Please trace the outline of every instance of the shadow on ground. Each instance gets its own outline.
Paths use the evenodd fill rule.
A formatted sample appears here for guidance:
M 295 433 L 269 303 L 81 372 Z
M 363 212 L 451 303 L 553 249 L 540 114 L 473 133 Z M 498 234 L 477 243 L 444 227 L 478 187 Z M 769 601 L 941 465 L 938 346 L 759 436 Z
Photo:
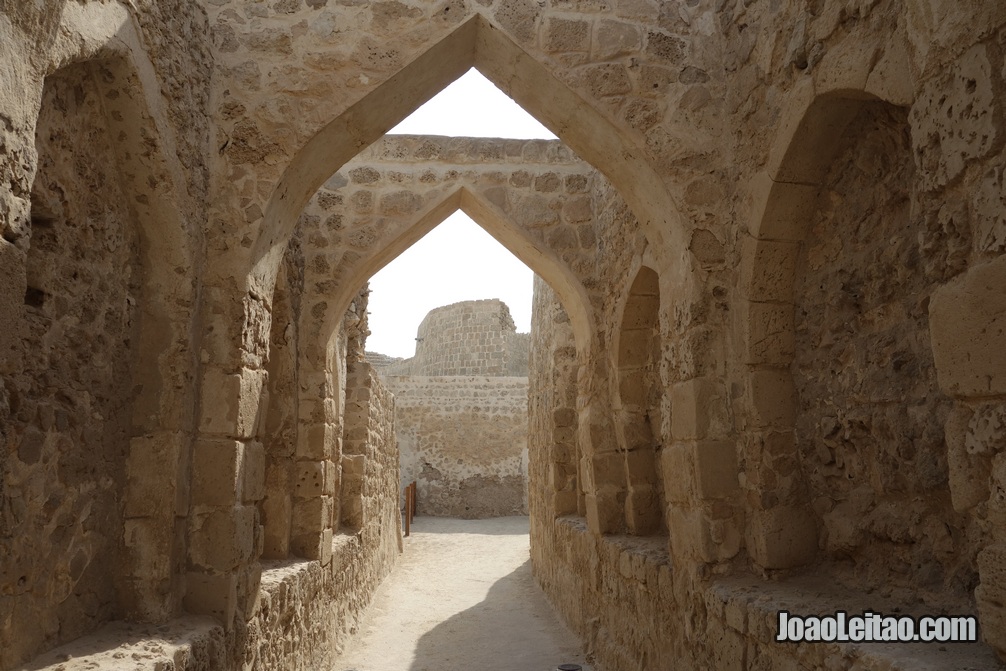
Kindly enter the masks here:
M 567 633 L 562 639 L 553 632 L 557 616 L 534 581 L 529 560 L 514 571 L 495 582 L 482 602 L 446 620 L 419 639 L 410 671 L 459 671 L 471 669 L 491 669 L 495 671 L 554 671 L 560 663 L 581 663 L 585 671 L 589 671 L 583 656 L 569 643 L 576 638 Z M 543 659 L 543 651 L 565 650 L 564 655 L 552 659 Z

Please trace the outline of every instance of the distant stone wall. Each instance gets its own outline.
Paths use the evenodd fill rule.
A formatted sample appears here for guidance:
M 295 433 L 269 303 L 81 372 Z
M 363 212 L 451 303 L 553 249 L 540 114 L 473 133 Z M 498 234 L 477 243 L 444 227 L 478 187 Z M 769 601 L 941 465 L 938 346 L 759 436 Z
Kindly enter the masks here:
M 418 488 L 418 514 L 464 518 L 481 518 L 527 514 L 527 377 L 392 376 L 385 379 L 385 383 L 395 396 L 395 422 L 400 449 L 403 485 L 415 480 Z
M 498 299 L 461 302 L 438 308 L 429 312 L 418 328 L 416 353 L 414 357 L 397 361 L 383 355 L 368 353 L 368 357 L 375 366 L 383 366 L 380 371 L 385 375 L 412 375 L 433 376 L 442 375 L 527 376 L 528 334 L 518 334 L 507 305 Z
M 418 482 L 418 514 L 465 518 L 483 518 L 527 513 L 527 456 L 528 434 L 527 395 L 530 334 L 518 334 L 506 303 L 496 299 L 461 302 L 431 310 L 418 328 L 416 356 L 403 360 L 367 352 L 367 360 L 380 371 L 386 385 L 395 396 L 395 427 L 401 453 L 401 484 Z

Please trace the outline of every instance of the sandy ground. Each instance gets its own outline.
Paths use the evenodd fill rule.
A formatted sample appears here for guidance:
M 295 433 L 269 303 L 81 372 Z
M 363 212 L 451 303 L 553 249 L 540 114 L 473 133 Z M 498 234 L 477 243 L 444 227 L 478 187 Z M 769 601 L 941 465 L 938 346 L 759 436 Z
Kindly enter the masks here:
M 465 671 L 484 668 L 496 671 L 554 671 L 559 664 L 575 663 L 590 671 L 579 642 L 558 617 L 531 576 L 527 517 L 513 517 L 484 520 L 464 520 L 417 517 L 398 564 L 376 593 L 355 637 L 332 671 Z

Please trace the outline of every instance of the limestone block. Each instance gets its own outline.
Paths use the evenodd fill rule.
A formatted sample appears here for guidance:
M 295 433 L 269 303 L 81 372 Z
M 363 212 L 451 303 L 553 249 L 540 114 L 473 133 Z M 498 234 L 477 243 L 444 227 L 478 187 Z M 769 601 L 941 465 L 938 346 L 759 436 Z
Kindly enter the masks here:
M 269 494 L 261 503 L 264 527 L 263 534 L 263 556 L 267 558 L 286 558 L 290 552 L 290 542 L 292 507 L 292 498 L 283 491 Z
M 243 474 L 243 500 L 247 503 L 263 500 L 266 490 L 265 485 L 266 455 L 264 446 L 260 442 L 252 441 L 245 444 L 244 448 L 243 463 L 244 467 Z
M 307 461 L 298 461 L 294 467 L 294 489 L 293 493 L 296 499 L 308 499 L 323 495 L 325 480 L 325 462 Z
M 787 241 L 759 240 L 745 235 L 742 242 L 740 273 L 745 297 L 752 302 L 779 302 L 792 303 L 794 274 L 799 253 L 799 244 Z
M 295 501 L 292 516 L 292 532 L 294 536 L 320 532 L 329 526 L 331 517 L 332 505 L 332 498 L 323 495 L 308 499 Z
M 263 370 L 242 369 L 239 374 L 228 374 L 216 366 L 207 366 L 203 373 L 200 430 L 206 434 L 242 439 L 253 438 L 257 426 L 261 394 L 266 375 Z
M 948 476 L 952 505 L 957 512 L 965 512 L 988 499 L 989 493 L 989 471 L 987 457 L 969 454 L 966 445 L 966 436 L 972 413 L 971 409 L 959 403 L 951 413 L 945 425 L 945 432 L 947 448 Z
M 620 371 L 619 390 L 619 399 L 623 407 L 627 407 L 644 408 L 648 400 L 646 385 L 640 383 L 640 374 L 626 374 L 627 370 Z
M 364 474 L 366 465 L 367 457 L 363 455 L 343 455 L 341 460 L 343 477 L 346 479 L 353 478 L 362 478 Z
M 979 251 L 991 253 L 1000 253 L 1006 249 L 1006 175 L 1003 164 L 987 168 L 972 198 L 971 207 L 974 223 L 974 237 Z
M 763 170 L 754 176 L 749 185 L 751 201 L 751 213 L 748 225 L 749 236 L 756 239 L 799 242 L 804 239 L 808 223 L 815 209 L 820 188 L 814 184 L 785 182 L 775 182 Z
M 1001 114 L 1001 101 L 994 91 L 992 62 L 986 45 L 978 44 L 966 51 L 953 63 L 939 74 L 926 82 L 911 111 L 913 150 L 923 189 L 934 189 L 945 185 L 956 178 L 969 162 L 987 156 L 998 144 L 1001 131 L 997 121 Z
M 126 462 L 127 492 L 124 505 L 124 515 L 128 518 L 144 517 L 161 518 L 170 517 L 174 515 L 178 468 L 181 449 L 182 434 L 162 433 L 130 439 L 129 455 Z
M 988 521 L 993 529 L 1006 529 L 1006 452 L 1002 452 L 993 457 L 991 463 L 989 483 L 990 496 L 988 500 Z
M 617 452 L 607 452 L 600 454 L 595 454 L 590 460 L 592 475 L 592 481 L 596 489 L 600 491 L 615 491 L 624 489 L 625 483 L 625 470 L 623 453 Z
M 550 52 L 587 51 L 590 41 L 590 24 L 582 20 L 573 20 L 558 18 L 553 18 L 548 21 L 545 28 L 545 48 Z
M 578 504 L 577 492 L 572 490 L 554 491 L 551 498 L 554 517 L 557 516 L 576 513 Z
M 326 528 L 322 533 L 319 540 L 320 542 L 320 552 L 318 558 L 323 567 L 329 565 L 332 559 L 333 551 L 333 530 L 330 528 Z
M 342 499 L 346 501 L 362 497 L 365 481 L 364 477 L 345 477 L 342 482 L 341 493 Z
M 1006 394 L 1006 349 L 1003 344 L 1006 333 L 1006 293 L 1002 289 L 1006 284 L 1006 256 L 1001 256 L 988 263 L 974 267 L 958 278 L 935 291 L 930 302 L 930 329 L 933 352 L 940 386 L 945 392 L 960 397 L 999 395 Z
M 747 393 L 750 423 L 755 427 L 773 427 L 785 429 L 793 425 L 796 402 L 796 394 L 792 376 L 788 370 L 765 369 L 751 371 L 747 378 Z
M 648 485 L 639 485 L 631 487 L 625 499 L 625 507 L 626 523 L 630 533 L 638 535 L 648 535 L 660 531 L 662 519 L 661 503 L 659 495 L 655 487 Z
M 661 472 L 663 480 L 665 498 L 670 503 L 684 503 L 690 501 L 694 490 L 694 451 L 690 444 L 677 442 L 663 448 L 661 452 Z
M 618 353 L 618 362 L 620 367 L 640 366 L 645 365 L 650 356 L 653 349 L 653 331 L 649 328 L 622 331 L 619 336 Z
M 998 543 L 985 547 L 978 555 L 978 567 L 980 578 L 980 584 L 974 592 L 978 608 L 980 627 L 984 640 L 996 650 L 1001 659 L 1006 660 L 1006 544 Z
M 575 427 L 577 418 L 575 409 L 569 408 L 559 408 L 553 411 L 553 421 L 557 427 Z
M 612 491 L 601 494 L 595 494 L 589 493 L 585 495 L 585 504 L 588 527 L 593 534 L 616 533 L 622 531 L 624 522 L 622 511 L 622 497 Z
M 232 571 L 251 558 L 255 547 L 255 528 L 258 523 L 257 510 L 251 506 L 235 506 L 197 514 L 191 518 L 189 557 L 191 565 L 211 571 L 226 572 Z
M 647 272 L 645 278 L 652 281 L 652 287 L 645 286 L 646 282 L 639 282 L 643 271 L 633 284 L 630 296 L 626 303 L 622 316 L 621 328 L 625 330 L 650 329 L 657 323 L 659 310 L 659 296 L 655 273 Z
M 718 499 L 727 497 L 735 493 L 739 487 L 736 451 L 734 444 L 726 441 L 700 441 L 693 444 L 695 453 L 694 462 L 694 468 L 696 487 L 696 495 L 701 499 Z
M 604 20 L 597 23 L 594 44 L 594 52 L 599 59 L 604 60 L 624 54 L 633 53 L 641 49 L 642 35 L 639 26 L 632 23 L 608 20 Z
M 123 524 L 123 540 L 129 560 L 129 573 L 132 578 L 139 580 L 170 580 L 172 565 L 172 544 L 174 532 L 174 525 L 165 525 L 162 520 L 138 518 L 125 520 Z
M 226 506 L 235 504 L 242 498 L 245 445 L 239 441 L 223 439 L 199 438 L 193 447 L 192 466 L 192 486 L 191 493 L 193 506 Z
M 658 477 L 657 470 L 659 466 L 656 462 L 655 453 L 652 447 L 647 447 L 627 452 L 625 456 L 625 466 L 630 489 L 638 485 L 655 483 Z
M 724 671 L 742 671 L 746 669 L 745 662 L 745 638 L 731 629 L 720 626 L 710 627 L 710 641 L 714 642 L 714 668 Z M 710 626 L 715 621 L 710 619 Z M 717 635 L 712 632 L 717 632 Z
M 626 413 L 619 418 L 622 423 L 621 432 L 624 442 L 625 449 L 630 452 L 639 450 L 652 449 L 654 442 L 654 438 L 649 423 L 641 412 L 639 413 Z
M 791 568 L 808 563 L 813 559 L 817 551 L 817 524 L 809 510 L 797 507 L 784 507 L 780 506 L 767 510 L 754 511 L 749 519 L 746 535 L 746 543 L 749 554 L 758 565 L 766 569 L 776 569 Z
M 317 423 L 309 426 L 305 429 L 298 432 L 296 455 L 299 459 L 313 460 L 318 461 L 331 458 L 335 451 L 335 440 L 336 428 L 332 425 L 324 423 Z
M 669 505 L 666 511 L 665 517 L 668 529 L 670 549 L 672 555 L 689 563 L 707 557 L 711 554 L 710 549 L 707 545 L 707 534 L 703 526 L 702 516 L 698 510 L 686 509 L 676 505 Z
M 341 508 L 341 524 L 346 527 L 354 529 L 358 529 L 362 528 L 364 522 L 363 515 L 363 501 L 359 498 L 353 498 L 351 499 L 343 498 Z
M 723 436 L 730 430 L 727 406 L 728 400 L 726 391 L 718 381 L 712 378 L 702 377 L 675 384 L 671 386 L 671 435 L 674 440 L 698 440 Z
M 22 358 L 19 353 L 22 338 L 20 329 L 23 323 L 24 299 L 26 288 L 25 265 L 25 253 L 9 241 L 0 238 L 0 320 L 4 325 L 0 330 L 0 374 L 9 375 L 19 371 L 22 363 Z
M 738 317 L 741 321 L 741 336 L 745 344 L 746 363 L 750 365 L 788 365 L 792 360 L 795 350 L 794 307 L 787 303 L 763 303 L 741 300 L 739 306 Z
M 724 609 L 724 617 L 727 625 L 742 634 L 747 633 L 747 617 L 749 605 L 747 602 L 733 599 L 726 602 Z
M 562 491 L 567 489 L 570 485 L 571 481 L 575 475 L 575 468 L 573 464 L 551 462 L 549 465 L 549 482 L 553 491 Z
M 324 478 L 324 483 L 323 493 L 328 496 L 335 496 L 340 486 L 342 470 L 341 465 L 331 461 L 323 462 L 325 471 Z
M 964 436 L 964 447 L 969 454 L 992 455 L 1006 450 L 1006 399 L 996 401 L 978 403 L 971 406 L 972 411 L 969 415 Z
M 233 573 L 219 574 L 191 571 L 186 574 L 186 593 L 184 599 L 184 605 L 187 611 L 194 614 L 209 615 L 228 625 L 232 622 L 236 613 L 238 576 Z

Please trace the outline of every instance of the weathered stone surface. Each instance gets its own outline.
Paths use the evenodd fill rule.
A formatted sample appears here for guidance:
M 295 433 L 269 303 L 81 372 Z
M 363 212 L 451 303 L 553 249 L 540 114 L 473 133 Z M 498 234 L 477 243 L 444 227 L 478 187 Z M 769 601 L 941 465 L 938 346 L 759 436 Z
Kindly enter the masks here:
M 953 282 L 942 287 L 935 292 L 930 307 L 930 326 L 932 333 L 934 358 L 941 388 L 948 393 L 965 397 L 999 395 L 1006 393 L 1006 353 L 1001 345 L 1006 326 L 1006 297 L 1000 289 L 1006 278 L 1006 257 L 1000 257 L 992 262 L 975 267 Z
M 534 573 L 606 671 L 674 668 L 995 668 L 994 654 L 1006 655 L 1001 535 L 1006 519 L 1003 332 L 1005 10 L 999 2 L 659 2 L 644 0 L 302 1 L 0 2 L 0 669 L 20 668 L 32 657 L 83 636 L 72 660 L 40 658 L 43 665 L 116 667 L 115 637 L 135 639 L 123 652 L 141 669 L 326 668 L 399 550 L 399 473 L 391 393 L 363 362 L 367 297 L 359 289 L 376 269 L 457 208 L 469 212 L 541 276 L 528 367 L 527 475 Z M 910 608 L 979 614 L 984 643 L 922 648 L 775 644 L 773 613 L 780 608 Z M 474 65 L 561 136 L 559 142 L 381 136 L 418 105 Z M 123 618 L 145 619 L 153 628 L 107 624 Z M 502 483 L 475 473 L 471 488 Z M 182 616 L 210 613 L 219 627 Z

